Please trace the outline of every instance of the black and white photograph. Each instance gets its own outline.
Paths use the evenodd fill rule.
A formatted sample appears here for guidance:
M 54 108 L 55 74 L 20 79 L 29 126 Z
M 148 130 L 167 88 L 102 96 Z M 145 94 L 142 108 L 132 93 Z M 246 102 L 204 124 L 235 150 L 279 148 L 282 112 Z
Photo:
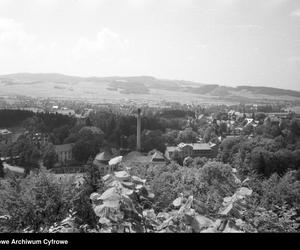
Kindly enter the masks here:
M 0 0 L 0 249 L 6 245 L 69 245 L 67 237 L 73 233 L 100 235 L 140 233 L 144 234 L 203 233 L 247 233 L 300 233 L 300 0 Z

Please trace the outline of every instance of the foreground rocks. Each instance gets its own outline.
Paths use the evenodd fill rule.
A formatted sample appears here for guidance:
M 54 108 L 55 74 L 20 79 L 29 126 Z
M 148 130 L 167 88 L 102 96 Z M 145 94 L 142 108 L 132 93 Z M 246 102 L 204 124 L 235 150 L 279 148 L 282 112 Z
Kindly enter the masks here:
M 96 193 L 92 193 L 90 197 L 95 212 L 99 219 L 99 231 L 102 232 L 161 232 L 193 232 L 197 233 L 222 232 L 245 232 L 241 229 L 244 222 L 239 218 L 236 222 L 233 216 L 241 213 L 240 209 L 245 197 L 252 194 L 252 190 L 245 187 L 239 188 L 233 196 L 224 198 L 223 206 L 215 218 L 211 218 L 204 214 L 196 213 L 192 207 L 194 200 L 193 196 L 189 196 L 185 201 L 183 195 L 174 200 L 172 205 L 173 210 L 166 212 L 155 213 L 152 204 L 154 195 L 146 184 L 146 180 L 143 180 L 136 176 L 131 176 L 125 171 L 119 171 L 103 177 L 104 185 L 106 189 L 102 194 Z

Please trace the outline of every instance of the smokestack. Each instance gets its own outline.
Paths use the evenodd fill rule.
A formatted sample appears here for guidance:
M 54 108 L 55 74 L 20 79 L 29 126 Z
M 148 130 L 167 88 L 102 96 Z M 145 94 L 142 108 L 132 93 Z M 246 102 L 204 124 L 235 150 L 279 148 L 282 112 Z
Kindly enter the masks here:
M 141 110 L 142 109 L 138 108 L 137 121 L 137 151 L 141 151 Z

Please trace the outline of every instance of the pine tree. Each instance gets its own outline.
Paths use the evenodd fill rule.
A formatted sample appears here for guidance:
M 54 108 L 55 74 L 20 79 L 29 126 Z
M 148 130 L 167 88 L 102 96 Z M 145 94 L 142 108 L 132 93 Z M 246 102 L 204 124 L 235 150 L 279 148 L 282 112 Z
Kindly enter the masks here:
M 4 176 L 4 168 L 1 158 L 0 160 L 0 178 L 3 178 Z

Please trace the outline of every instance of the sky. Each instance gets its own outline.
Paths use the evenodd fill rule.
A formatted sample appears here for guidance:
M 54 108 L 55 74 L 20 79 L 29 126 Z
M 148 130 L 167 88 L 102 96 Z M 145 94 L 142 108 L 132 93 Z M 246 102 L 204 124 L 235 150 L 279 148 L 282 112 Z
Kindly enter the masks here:
M 0 74 L 23 72 L 40 73 L 60 73 L 81 76 L 124 76 L 147 75 L 159 78 L 197 81 L 202 83 L 235 86 L 241 85 L 264 86 L 300 90 L 300 0 L 21 0 L 0 0 Z

